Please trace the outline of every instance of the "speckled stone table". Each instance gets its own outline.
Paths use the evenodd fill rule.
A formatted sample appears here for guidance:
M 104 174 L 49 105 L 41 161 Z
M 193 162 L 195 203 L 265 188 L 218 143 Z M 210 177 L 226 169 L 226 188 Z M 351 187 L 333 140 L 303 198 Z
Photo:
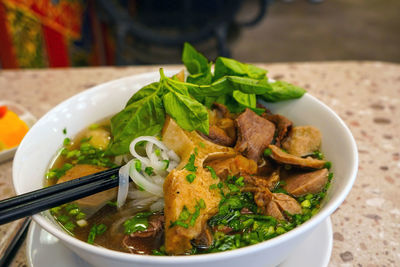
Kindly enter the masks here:
M 331 62 L 327 63 L 287 63 L 261 65 L 269 70 L 269 77 L 283 79 L 302 86 L 337 112 L 350 128 L 357 141 L 360 162 L 358 176 L 354 186 L 346 200 L 331 217 L 333 224 L 334 240 L 330 266 L 400 266 L 400 93 L 400 65 L 377 62 Z M 117 78 L 157 70 L 159 67 L 145 67 L 103 68 L 91 68 L 44 70 L 0 71 L 0 99 L 7 99 L 23 105 L 32 113 L 39 118 L 57 104 L 75 94 L 93 86 Z M 5 198 L 13 195 L 11 176 L 12 161 L 0 164 L 0 198 Z M 23 244 L 11 266 L 26 266 L 25 247 Z M 0 240 L 4 239 L 4 235 L 8 230 L 8 224 L 0 227 Z

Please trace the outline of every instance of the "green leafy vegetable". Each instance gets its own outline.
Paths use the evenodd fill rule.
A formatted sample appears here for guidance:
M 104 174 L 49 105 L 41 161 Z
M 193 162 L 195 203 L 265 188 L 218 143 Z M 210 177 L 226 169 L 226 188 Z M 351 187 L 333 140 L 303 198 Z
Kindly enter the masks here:
M 212 81 L 212 76 L 211 69 L 212 63 L 209 63 L 207 59 L 200 53 L 195 50 L 189 43 L 185 43 L 184 46 L 182 56 L 182 61 L 191 75 L 187 78 L 187 82 L 195 84 L 210 84 Z
M 271 88 L 272 89 L 268 92 L 260 95 L 261 98 L 268 102 L 276 102 L 281 101 L 298 98 L 302 97 L 306 91 L 302 88 L 283 81 L 277 81 L 269 84 Z
M 224 76 L 238 76 L 247 77 L 255 79 L 261 79 L 265 78 L 267 71 L 263 69 L 256 66 L 240 62 L 233 59 L 222 57 L 218 57 L 215 64 L 214 79 L 218 79 Z
M 162 100 L 158 95 L 159 89 L 136 101 L 132 102 L 111 119 L 111 131 L 113 138 L 107 152 L 113 155 L 125 154 L 129 152 L 129 145 L 131 141 L 137 137 L 145 135 L 154 135 L 160 132 L 163 126 L 165 119 L 165 113 Z

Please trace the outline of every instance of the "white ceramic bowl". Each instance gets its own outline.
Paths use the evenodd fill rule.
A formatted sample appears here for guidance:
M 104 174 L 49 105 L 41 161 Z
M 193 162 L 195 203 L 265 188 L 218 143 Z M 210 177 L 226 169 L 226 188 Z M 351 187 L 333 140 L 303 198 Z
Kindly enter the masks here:
M 164 257 L 156 256 L 134 255 L 110 250 L 83 242 L 67 234 L 55 223 L 47 212 L 33 216 L 34 220 L 47 231 L 57 237 L 68 247 L 85 260 L 95 266 L 189 266 L 194 267 L 247 266 L 274 266 L 283 261 L 313 230 L 320 223 L 336 210 L 349 192 L 355 180 L 358 167 L 358 158 L 356 144 L 350 131 L 341 119 L 329 108 L 311 95 L 306 94 L 301 99 L 266 105 L 274 112 L 282 114 L 293 120 L 296 125 L 313 125 L 319 128 L 323 134 L 322 150 L 326 156 L 333 164 L 334 179 L 328 192 L 326 200 L 320 212 L 302 225 L 280 236 L 258 244 L 226 252 L 202 255 Z M 60 147 L 65 137 L 61 131 L 66 127 L 68 131 L 68 136 L 73 136 L 88 125 L 103 118 L 107 117 L 121 110 L 131 95 L 143 86 L 159 79 L 159 73 L 149 73 L 140 75 L 128 77 L 102 84 L 78 94 L 63 102 L 51 110 L 35 124 L 21 143 L 15 156 L 13 168 L 13 184 L 18 195 L 43 187 L 45 173 L 56 152 Z M 172 75 L 175 71 L 168 71 L 166 75 Z

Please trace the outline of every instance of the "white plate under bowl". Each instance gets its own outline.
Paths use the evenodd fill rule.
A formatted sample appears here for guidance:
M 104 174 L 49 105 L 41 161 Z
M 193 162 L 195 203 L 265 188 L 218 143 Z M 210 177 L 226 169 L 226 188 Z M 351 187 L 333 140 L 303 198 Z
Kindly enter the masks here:
M 61 267 L 91 267 L 93 266 L 83 260 L 73 252 L 62 244 L 57 238 L 47 232 L 34 222 L 32 222 L 28 232 L 26 248 L 27 262 L 30 267 L 54 266 Z M 328 265 L 330 259 L 332 248 L 332 227 L 330 218 L 329 217 L 319 225 L 304 241 L 284 262 L 279 265 L 279 267 L 295 267 L 299 266 L 316 267 L 324 267 Z
M 20 119 L 26 123 L 29 129 L 31 128 L 36 121 L 36 119 L 30 112 L 20 105 L 10 101 L 0 100 L 0 106 L 5 106 L 10 110 L 17 114 Z M 11 159 L 14 155 L 18 147 L 19 146 L 15 146 L 15 147 L 8 149 L 7 149 L 0 151 L 0 163 L 7 160 Z

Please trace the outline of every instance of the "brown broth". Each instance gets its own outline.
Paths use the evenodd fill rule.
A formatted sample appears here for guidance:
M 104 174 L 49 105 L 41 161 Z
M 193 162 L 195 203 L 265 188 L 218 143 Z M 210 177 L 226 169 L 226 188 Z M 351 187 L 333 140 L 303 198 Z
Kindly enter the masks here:
M 84 227 L 76 226 L 72 232 L 67 230 L 61 222 L 56 218 L 62 215 L 67 215 L 71 217 L 63 208 L 58 214 L 53 216 L 65 230 L 75 237 L 87 243 L 89 233 L 92 226 L 96 224 L 97 225 L 103 224 L 107 226 L 107 230 L 101 235 L 97 235 L 93 244 L 117 251 L 129 252 L 129 250 L 122 245 L 122 240 L 124 236 L 123 229 L 123 221 L 135 215 L 130 212 L 131 208 L 128 208 L 126 204 L 118 210 L 116 207 L 107 204 L 89 218 L 85 218 L 88 224 Z M 79 133 L 72 139 L 68 149 L 72 150 L 75 149 L 79 149 L 80 141 L 89 133 L 90 129 L 86 128 Z M 61 168 L 65 163 L 69 163 L 73 164 L 72 160 L 65 157 L 58 153 L 57 155 L 50 165 L 49 170 L 55 168 Z M 109 130 L 110 126 L 110 120 L 106 119 L 96 123 L 101 127 Z M 45 177 L 44 186 L 50 186 L 56 184 L 58 179 L 46 179 Z M 120 221 L 119 227 L 112 226 L 119 221 Z M 111 230 L 116 227 L 115 231 Z

